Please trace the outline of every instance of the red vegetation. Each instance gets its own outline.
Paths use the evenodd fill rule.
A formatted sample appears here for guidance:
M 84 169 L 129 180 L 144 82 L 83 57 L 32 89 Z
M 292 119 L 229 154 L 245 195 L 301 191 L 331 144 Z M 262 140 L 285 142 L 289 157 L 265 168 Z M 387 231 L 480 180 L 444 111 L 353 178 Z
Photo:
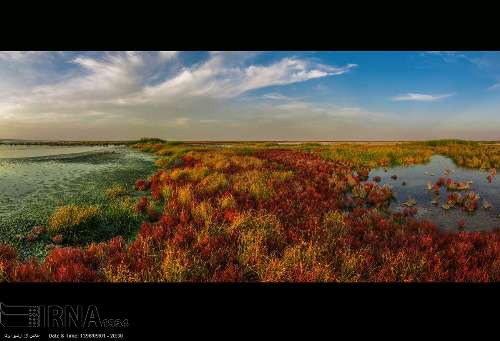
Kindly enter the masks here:
M 160 212 L 156 209 L 152 207 L 148 207 L 146 210 L 147 215 L 151 222 L 153 222 L 158 221 L 161 217 L 161 212 Z
M 439 177 L 436 183 L 436 185 L 440 187 L 443 186 L 447 183 L 447 181 L 444 177 Z M 450 179 L 448 179 L 449 182 L 451 180 L 452 183 L 452 180 Z
M 28 241 L 33 241 L 37 240 L 40 236 L 41 235 L 46 232 L 46 228 L 43 226 L 34 226 L 31 231 L 27 234 L 25 239 Z
M 16 258 L 17 254 L 16 250 L 11 246 L 6 244 L 0 244 L 0 261 L 3 260 L 8 261 L 6 260 L 11 260 Z
M 214 160 L 222 152 L 206 151 L 184 156 L 181 170 L 192 171 L 191 176 L 178 176 L 175 180 L 164 171 L 156 173 L 148 184 L 138 181 L 138 190 L 150 188 L 155 206 L 142 196 L 136 204 L 137 211 L 147 213 L 149 221 L 142 224 L 136 238 L 127 245 L 121 237 L 82 248 L 54 248 L 40 264 L 34 260 L 23 262 L 17 259 L 15 249 L 0 244 L 0 277 L 12 281 L 132 281 L 136 282 L 155 281 L 299 281 L 389 282 L 396 281 L 500 281 L 500 231 L 480 232 L 443 232 L 432 223 L 415 218 L 416 209 L 411 207 L 393 213 L 388 206 L 393 197 L 389 187 L 366 181 L 367 170 L 356 172 L 352 163 L 345 161 L 328 161 L 315 155 L 295 150 L 259 150 L 251 159 L 233 154 Z M 463 207 L 474 206 L 475 197 L 465 195 Z M 255 180 L 246 187 L 237 182 L 244 176 Z M 198 177 L 200 167 L 209 167 L 211 174 Z M 205 185 L 221 184 L 216 191 L 207 191 Z M 168 199 L 159 194 L 168 187 Z M 436 187 L 445 186 L 446 180 L 440 179 Z M 163 212 L 157 211 L 152 207 L 163 207 Z M 458 200 L 451 192 L 449 199 Z
M 136 211 L 140 213 L 144 213 L 149 204 L 148 199 L 148 198 L 144 196 L 139 199 L 135 206 Z
M 136 181 L 135 185 L 135 189 L 138 191 L 144 191 L 148 189 L 150 185 L 151 184 L 147 181 L 142 179 L 140 179 Z
M 33 233 L 37 235 L 40 235 L 46 232 L 46 228 L 43 226 L 36 226 L 30 231 Z
M 61 244 L 63 242 L 63 238 L 64 239 L 62 234 L 57 234 L 59 235 L 55 235 L 52 239 L 52 241 L 56 244 Z

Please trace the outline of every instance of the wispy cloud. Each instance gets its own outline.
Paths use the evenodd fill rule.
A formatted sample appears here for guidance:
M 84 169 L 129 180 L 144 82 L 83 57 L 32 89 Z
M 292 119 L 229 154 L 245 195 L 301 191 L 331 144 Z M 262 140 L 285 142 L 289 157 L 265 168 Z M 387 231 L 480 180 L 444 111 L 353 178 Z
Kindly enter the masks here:
M 455 51 L 428 51 L 422 53 L 421 56 L 429 56 L 436 57 L 440 58 L 443 62 L 450 63 L 454 63 L 462 61 L 468 62 L 472 62 L 472 60 L 465 54 L 461 52 Z
M 292 84 L 323 77 L 343 74 L 355 68 L 357 64 L 350 64 L 340 67 L 331 66 L 296 58 L 285 58 L 268 65 L 251 65 L 247 66 L 233 65 L 227 60 L 232 56 L 228 54 L 213 54 L 209 60 L 198 66 L 184 69 L 177 75 L 159 84 L 145 89 L 145 96 L 169 96 L 178 94 L 196 96 L 208 96 L 222 98 L 229 98 L 238 96 L 249 91 L 272 86 Z
M 488 90 L 496 90 L 500 89 L 500 83 L 496 83 L 496 84 L 491 85 L 493 86 L 488 87 Z
M 281 101 L 286 101 L 291 100 L 293 99 L 289 97 L 279 93 L 267 93 L 269 94 L 264 94 L 262 97 L 263 99 Z
M 429 102 L 436 101 L 455 95 L 450 93 L 448 94 L 434 94 L 412 93 L 405 93 L 407 94 L 403 94 L 393 97 L 392 98 L 393 101 L 410 101 Z
M 236 105 L 234 100 L 254 90 L 299 83 L 315 79 L 344 74 L 355 68 L 355 64 L 336 66 L 300 57 L 275 57 L 264 63 L 254 62 L 258 52 L 212 52 L 193 63 L 186 63 L 183 52 L 165 51 L 153 52 L 18 53 L 0 53 L 0 135 L 7 136 L 58 138 L 66 134 L 75 138 L 87 138 L 94 135 L 119 134 L 128 131 L 135 136 L 143 131 L 155 132 L 172 129 L 193 129 L 192 135 L 200 132 L 199 122 L 203 121 L 203 130 L 209 124 L 220 126 L 221 122 L 229 122 L 233 125 L 243 121 L 247 126 L 255 117 L 272 122 L 279 117 L 311 117 L 310 113 L 321 111 L 313 105 L 306 105 L 277 92 L 271 92 L 267 96 L 255 97 L 243 105 Z M 280 108 L 283 102 L 291 104 Z M 262 107 L 259 101 L 268 103 Z

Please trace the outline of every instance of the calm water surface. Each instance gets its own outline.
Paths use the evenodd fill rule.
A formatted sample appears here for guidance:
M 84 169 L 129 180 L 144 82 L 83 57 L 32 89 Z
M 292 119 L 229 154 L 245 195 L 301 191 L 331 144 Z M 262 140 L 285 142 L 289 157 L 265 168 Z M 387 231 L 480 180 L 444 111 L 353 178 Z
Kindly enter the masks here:
M 429 163 L 408 167 L 397 167 L 389 168 L 386 173 L 383 169 L 376 169 L 370 172 L 370 178 L 379 175 L 382 179 L 381 184 L 388 184 L 392 187 L 397 200 L 390 205 L 397 210 L 401 208 L 401 204 L 411 198 L 416 198 L 418 211 L 417 216 L 434 222 L 441 228 L 446 229 L 457 230 L 457 221 L 463 218 L 466 223 L 466 230 L 489 230 L 500 226 L 500 218 L 496 218 L 500 213 L 500 176 L 495 177 L 490 184 L 487 180 L 487 172 L 479 170 L 468 169 L 456 166 L 452 160 L 444 156 L 434 155 Z M 444 176 L 443 174 L 446 169 L 453 170 L 448 176 L 457 182 L 474 181 L 470 189 L 480 195 L 479 208 L 475 213 L 471 214 L 463 211 L 459 208 L 445 210 L 440 207 L 446 200 L 448 194 L 445 189 L 441 189 L 439 206 L 432 206 L 431 201 L 435 195 L 433 191 L 427 191 L 426 186 L 428 181 L 435 183 L 440 176 Z M 482 204 L 484 198 L 494 206 L 488 210 L 483 209 Z M 398 175 L 396 180 L 391 179 L 391 175 Z M 459 191 L 462 195 L 468 191 Z M 407 185 L 402 185 L 403 180 Z

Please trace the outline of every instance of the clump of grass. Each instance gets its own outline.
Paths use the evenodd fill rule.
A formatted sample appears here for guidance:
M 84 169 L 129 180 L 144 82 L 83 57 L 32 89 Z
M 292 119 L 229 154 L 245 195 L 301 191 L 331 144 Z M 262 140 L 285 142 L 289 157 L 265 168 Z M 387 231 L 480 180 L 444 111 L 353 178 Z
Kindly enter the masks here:
M 194 167 L 190 169 L 188 176 L 189 180 L 193 182 L 198 182 L 204 179 L 210 172 L 209 168 L 205 166 L 201 167 Z
M 202 180 L 203 179 L 208 175 L 210 171 L 209 171 L 208 167 L 195 167 L 191 168 L 178 168 L 172 171 L 170 174 L 171 179 L 175 181 L 182 180 L 188 180 L 193 182 L 197 182 Z
M 163 185 L 160 189 L 160 193 L 165 202 L 168 202 L 174 195 L 175 191 L 173 186 L 169 185 Z
M 344 215 L 340 211 L 336 210 L 330 210 L 324 215 L 323 220 L 323 225 L 325 229 L 332 233 L 336 235 L 345 235 L 348 231 L 348 227 L 345 221 Z
M 170 158 L 162 157 L 154 161 L 154 163 L 157 167 L 162 168 L 167 168 L 171 165 L 171 161 Z
M 89 205 L 85 206 L 72 204 L 61 207 L 54 212 L 49 219 L 47 230 L 51 236 L 60 235 L 67 243 L 80 245 L 95 241 L 107 240 L 117 235 L 123 235 L 130 237 L 137 228 L 142 216 L 134 208 L 134 202 L 128 197 L 119 197 L 103 205 Z
M 134 283 L 140 281 L 139 275 L 130 270 L 128 267 L 121 264 L 117 266 L 111 266 L 109 265 L 103 268 L 102 272 L 104 278 L 106 282 L 116 283 L 125 282 L 130 282 Z
M 262 274 L 261 281 L 266 282 L 325 282 L 335 280 L 332 267 L 328 262 L 324 261 L 323 251 L 320 245 L 311 243 L 305 244 L 293 245 L 286 248 L 282 258 L 275 257 L 269 262 Z
M 223 173 L 216 172 L 207 176 L 199 183 L 199 187 L 200 191 L 206 194 L 213 194 L 220 191 L 226 190 L 229 186 L 229 182 L 227 178 Z
M 179 167 L 183 165 L 183 162 L 181 158 L 176 156 L 173 156 L 169 157 L 162 157 L 156 160 L 155 163 L 157 167 L 166 169 L 168 168 Z
M 182 187 L 180 187 L 177 191 L 177 199 L 180 204 L 186 206 L 192 203 L 194 199 L 194 194 L 192 188 L 193 187 L 189 184 Z
M 197 224 L 206 226 L 210 226 L 213 220 L 214 210 L 214 209 L 210 203 L 206 201 L 204 201 L 200 203 L 195 205 L 191 208 L 191 213 L 194 220 Z
M 267 184 L 268 176 L 261 172 L 256 170 L 252 170 L 241 173 L 235 176 L 233 182 L 233 187 L 235 191 L 249 193 L 254 199 L 258 200 L 262 200 L 269 199 L 274 193 L 273 189 Z
M 281 182 L 285 182 L 291 179 L 294 175 L 293 171 L 277 171 L 272 173 L 272 178 L 277 181 L 276 182 L 280 183 Z
M 61 207 L 54 212 L 50 218 L 49 222 L 48 231 L 52 233 L 64 232 L 70 229 L 87 222 L 98 215 L 100 209 L 96 206 L 80 206 L 71 204 Z
M 231 162 L 225 159 L 220 160 L 216 161 L 214 165 L 214 169 L 220 171 L 224 171 L 228 170 L 231 166 Z
M 120 185 L 116 185 L 112 187 L 105 190 L 105 195 L 110 199 L 115 199 L 123 196 L 126 195 L 126 190 Z
M 323 158 L 341 162 L 355 166 L 359 169 L 366 168 L 374 168 L 382 166 L 384 167 L 402 165 L 408 165 L 424 163 L 429 161 L 433 153 L 429 146 L 421 145 L 400 144 L 401 143 L 392 145 L 365 145 L 343 144 L 335 145 L 319 148 L 317 152 Z
M 259 181 L 251 184 L 250 183 L 249 192 L 253 198 L 254 197 L 257 200 L 265 200 L 270 198 L 274 193 L 274 191 L 262 181 Z
M 189 279 L 190 275 L 189 266 L 189 259 L 186 253 L 174 248 L 168 248 L 164 250 L 163 259 L 161 267 L 163 280 L 169 282 L 183 282 Z
M 263 167 L 264 161 L 258 158 L 250 156 L 243 155 L 237 155 L 239 156 L 234 156 L 230 158 L 231 163 L 240 168 L 245 170 L 246 169 L 259 169 Z
M 221 209 L 226 210 L 224 209 L 235 208 L 236 206 L 236 200 L 235 200 L 233 195 L 229 192 L 228 192 L 218 199 L 218 203 Z
M 238 243 L 238 257 L 240 262 L 251 271 L 260 276 L 265 269 L 270 258 L 278 254 L 280 249 L 283 245 L 283 239 L 280 233 L 281 225 L 277 217 L 270 214 L 265 214 L 253 215 L 251 211 L 238 216 L 228 229 L 229 233 L 235 234 L 239 234 Z
M 134 203 L 129 197 L 125 197 L 120 200 L 115 201 L 101 210 L 101 214 L 100 221 L 101 225 L 107 226 L 107 229 L 110 230 L 114 226 L 129 226 L 131 227 L 138 221 L 139 217 L 138 213 L 134 209 Z M 115 232 L 124 232 L 119 230 Z
M 174 169 L 170 174 L 170 178 L 175 181 L 183 180 L 187 180 L 188 179 L 189 171 L 188 169 L 182 168 L 176 168 L 178 169 Z
M 62 234 L 70 239 L 78 239 L 78 235 L 96 223 L 100 211 L 99 207 L 95 205 L 87 206 L 80 206 L 71 204 L 59 208 L 53 213 L 49 219 L 48 232 L 53 235 Z

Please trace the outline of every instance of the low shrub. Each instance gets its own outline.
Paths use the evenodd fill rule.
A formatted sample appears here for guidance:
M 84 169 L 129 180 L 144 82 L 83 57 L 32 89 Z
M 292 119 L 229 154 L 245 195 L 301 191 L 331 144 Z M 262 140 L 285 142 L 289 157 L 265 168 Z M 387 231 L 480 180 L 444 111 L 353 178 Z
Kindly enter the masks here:
M 78 241 L 83 235 L 87 233 L 90 228 L 95 227 L 100 212 L 100 208 L 94 205 L 90 206 L 80 206 L 71 204 L 59 208 L 53 213 L 49 219 L 48 232 L 53 235 L 61 234 L 64 235 L 67 240 L 72 241 Z

